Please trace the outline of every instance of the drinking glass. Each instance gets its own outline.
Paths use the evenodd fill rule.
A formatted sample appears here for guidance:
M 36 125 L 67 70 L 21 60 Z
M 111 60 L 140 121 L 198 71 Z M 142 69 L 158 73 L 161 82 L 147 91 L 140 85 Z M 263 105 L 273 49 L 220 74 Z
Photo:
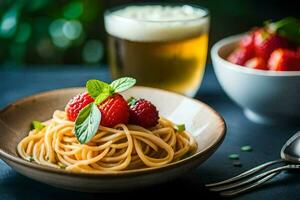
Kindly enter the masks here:
M 110 71 L 114 79 L 124 76 L 130 76 L 137 79 L 137 84 L 140 85 L 161 88 L 183 94 L 189 96 L 194 96 L 199 88 L 204 72 L 206 62 L 208 43 L 209 13 L 207 9 L 194 5 L 152 5 L 131 5 L 123 6 L 106 11 L 104 17 L 106 30 L 108 34 L 108 50 Z

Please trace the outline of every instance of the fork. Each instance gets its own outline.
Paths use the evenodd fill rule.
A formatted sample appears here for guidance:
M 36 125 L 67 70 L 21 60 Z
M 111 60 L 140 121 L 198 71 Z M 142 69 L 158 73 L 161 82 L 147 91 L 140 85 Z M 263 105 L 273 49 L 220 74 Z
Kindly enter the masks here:
M 298 131 L 284 144 L 282 148 L 280 153 L 281 159 L 268 162 L 260 165 L 232 178 L 219 182 L 205 185 L 211 191 L 220 192 L 220 196 L 233 196 L 251 190 L 260 186 L 264 183 L 281 173 L 281 172 L 294 169 L 299 170 L 300 168 L 300 131 Z M 276 165 L 281 163 L 286 163 L 285 165 L 263 172 L 259 174 L 257 173 L 271 166 Z
M 254 189 L 260 186 L 264 183 L 271 179 L 279 174 L 284 171 L 295 169 L 299 170 L 300 169 L 300 165 L 296 165 L 290 164 L 288 165 L 287 165 L 275 168 L 259 174 L 255 176 L 251 177 L 249 177 L 255 173 L 255 172 L 260 171 L 263 165 L 261 165 L 248 171 L 244 172 L 244 173 L 237 176 L 224 181 L 219 182 L 210 184 L 206 184 L 205 186 L 209 188 L 210 191 L 219 192 L 221 196 L 234 196 Z

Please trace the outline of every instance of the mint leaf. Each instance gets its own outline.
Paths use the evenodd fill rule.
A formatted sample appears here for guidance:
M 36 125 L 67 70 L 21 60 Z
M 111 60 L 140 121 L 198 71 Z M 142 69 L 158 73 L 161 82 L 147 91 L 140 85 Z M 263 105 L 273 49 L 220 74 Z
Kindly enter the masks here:
M 32 125 L 33 129 L 38 130 L 38 131 L 43 129 L 43 128 L 46 126 L 41 123 L 43 122 L 37 121 L 32 121 Z
M 275 22 L 268 24 L 268 28 L 273 32 L 275 32 L 279 35 L 288 39 L 296 43 L 300 43 L 300 21 L 297 19 L 292 17 L 288 17 L 286 18 L 285 18 L 276 22 Z
M 104 82 L 97 80 L 89 80 L 88 82 L 87 80 L 86 87 L 88 92 L 90 96 L 94 99 L 96 99 L 101 93 L 106 92 L 104 93 L 110 92 L 111 94 L 112 89 L 110 85 Z
M 108 97 L 112 94 L 111 93 L 110 91 L 104 91 L 96 97 L 95 101 L 96 105 L 98 105 L 102 102 Z
M 86 143 L 92 139 L 93 137 L 97 132 L 101 119 L 101 113 L 94 101 L 86 106 L 80 111 L 78 116 L 75 122 L 75 135 L 78 141 L 82 144 Z
M 176 128 L 178 132 L 182 132 L 186 130 L 185 128 L 185 124 L 178 124 L 180 125 L 176 125 Z
M 110 85 L 114 93 L 115 92 L 122 92 L 128 89 L 134 85 L 135 85 L 136 81 L 136 79 L 129 77 L 122 77 L 124 78 L 120 78 L 112 82 Z

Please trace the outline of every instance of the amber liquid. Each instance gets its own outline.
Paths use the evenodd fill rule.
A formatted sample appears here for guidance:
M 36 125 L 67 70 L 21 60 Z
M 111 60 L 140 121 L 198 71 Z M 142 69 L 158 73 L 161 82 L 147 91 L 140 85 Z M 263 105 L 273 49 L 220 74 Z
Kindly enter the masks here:
M 207 52 L 208 35 L 205 33 L 196 37 L 173 41 L 157 42 L 139 42 L 131 41 L 115 37 L 110 35 L 108 40 L 109 56 L 109 63 L 112 75 L 114 79 L 124 76 L 130 76 L 137 79 L 137 84 L 140 85 L 160 88 L 184 94 L 189 96 L 193 96 L 199 88 L 201 82 L 205 67 Z

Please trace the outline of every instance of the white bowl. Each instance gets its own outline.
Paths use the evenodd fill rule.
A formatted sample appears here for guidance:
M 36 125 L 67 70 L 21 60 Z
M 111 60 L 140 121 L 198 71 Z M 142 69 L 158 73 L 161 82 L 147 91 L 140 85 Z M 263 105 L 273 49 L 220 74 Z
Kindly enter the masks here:
M 299 125 L 300 121 L 300 71 L 282 71 L 278 72 L 274 71 L 257 70 L 244 67 L 229 62 L 225 59 L 233 50 L 243 35 L 236 35 L 221 40 L 212 47 L 211 54 L 214 70 L 218 80 L 223 88 L 230 98 L 243 108 L 246 116 L 251 120 L 255 122 L 272 124 L 277 123 L 295 122 Z

